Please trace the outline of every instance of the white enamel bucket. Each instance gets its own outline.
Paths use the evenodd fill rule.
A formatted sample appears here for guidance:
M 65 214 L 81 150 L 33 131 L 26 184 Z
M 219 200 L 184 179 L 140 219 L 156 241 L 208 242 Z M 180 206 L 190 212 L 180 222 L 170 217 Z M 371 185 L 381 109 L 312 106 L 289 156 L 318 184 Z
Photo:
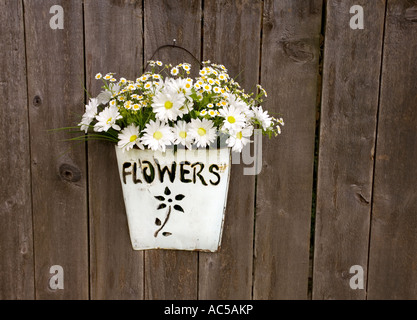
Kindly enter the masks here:
M 134 250 L 159 249 L 193 250 L 215 252 L 220 248 L 231 167 L 231 157 L 230 148 L 196 150 L 180 149 L 176 150 L 170 149 L 163 153 L 158 151 L 133 149 L 124 152 L 116 146 L 116 153 L 126 210 L 131 241 Z

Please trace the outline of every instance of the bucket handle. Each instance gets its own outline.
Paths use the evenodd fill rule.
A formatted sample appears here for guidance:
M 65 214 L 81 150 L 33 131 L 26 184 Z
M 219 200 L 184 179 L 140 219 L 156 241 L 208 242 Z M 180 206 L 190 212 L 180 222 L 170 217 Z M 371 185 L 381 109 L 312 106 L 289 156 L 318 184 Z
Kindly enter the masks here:
M 153 60 L 154 56 L 162 49 L 167 48 L 176 48 L 182 50 L 187 53 L 192 57 L 193 57 L 196 62 L 202 67 L 204 66 L 201 61 L 194 56 L 189 50 L 181 46 L 176 45 L 176 39 L 173 39 L 173 44 L 167 44 L 159 46 L 154 52 L 149 60 Z M 148 61 L 144 70 L 146 70 L 149 65 L 149 63 Z

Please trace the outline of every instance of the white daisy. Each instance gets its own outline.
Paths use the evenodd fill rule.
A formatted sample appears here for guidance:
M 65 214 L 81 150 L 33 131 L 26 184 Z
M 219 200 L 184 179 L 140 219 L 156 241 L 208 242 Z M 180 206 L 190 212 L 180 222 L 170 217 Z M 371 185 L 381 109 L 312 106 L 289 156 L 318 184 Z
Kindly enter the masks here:
M 174 136 L 171 129 L 168 125 L 164 124 L 158 120 L 155 121 L 151 120 L 146 126 L 144 130 L 143 129 L 144 134 L 141 140 L 142 143 L 150 148 L 150 149 L 155 151 L 158 150 L 165 152 L 166 146 L 171 145 L 173 140 L 174 140 Z
M 85 106 L 85 112 L 79 124 L 80 128 L 81 131 L 85 131 L 86 134 L 89 128 L 91 123 L 94 119 L 97 114 L 97 108 L 100 103 L 99 102 L 97 98 L 94 98 L 90 99 L 89 104 Z
M 118 137 L 120 139 L 118 143 L 118 147 L 122 149 L 123 152 L 126 151 L 130 150 L 132 148 L 136 145 L 143 150 L 144 146 L 140 143 L 139 132 L 139 128 L 133 124 L 131 124 L 123 129 L 119 134 Z
M 174 144 L 178 145 L 179 144 L 180 144 L 187 147 L 188 149 L 192 149 L 192 147 L 193 139 L 188 132 L 189 128 L 189 124 L 188 124 L 184 121 L 179 121 L 174 125 L 173 129 L 174 137 Z
M 239 131 L 232 131 L 231 130 L 229 138 L 225 141 L 228 147 L 232 147 L 232 151 L 239 152 L 241 152 L 243 148 L 246 144 L 250 142 L 250 136 L 251 138 L 253 131 L 253 126 L 249 126 Z
M 197 147 L 205 147 L 214 141 L 216 137 L 216 131 L 213 127 L 214 123 L 210 120 L 204 118 L 203 120 L 197 119 L 192 119 L 190 124 L 189 133 L 191 137 L 195 140 Z
M 192 79 L 188 80 L 190 78 L 184 79 L 185 78 L 181 78 L 173 79 L 171 78 L 166 80 L 165 84 L 171 91 L 171 89 L 178 92 L 178 93 L 182 93 L 187 97 L 192 94 Z
M 117 107 L 109 106 L 111 107 L 106 107 L 103 111 L 99 113 L 96 117 L 97 122 L 94 127 L 94 130 L 98 132 L 107 131 L 111 128 L 115 130 L 119 131 L 122 129 L 116 123 L 117 120 L 122 118 L 122 117 L 119 112 Z
M 268 129 L 271 126 L 272 122 L 272 118 L 269 116 L 267 111 L 263 111 L 262 106 L 257 106 L 259 107 L 253 107 L 252 109 L 254 113 L 254 118 L 260 122 L 264 130 Z
M 236 107 L 232 105 L 233 106 L 225 107 L 219 110 L 221 116 L 225 118 L 224 122 L 223 123 L 223 129 L 238 131 L 245 126 L 245 116 Z
M 166 122 L 169 120 L 174 121 L 178 118 L 178 116 L 182 117 L 183 113 L 189 112 L 183 107 L 186 99 L 184 94 L 178 92 L 169 88 L 170 87 L 165 87 L 165 88 L 157 92 L 153 99 L 152 108 L 156 115 L 157 119 Z

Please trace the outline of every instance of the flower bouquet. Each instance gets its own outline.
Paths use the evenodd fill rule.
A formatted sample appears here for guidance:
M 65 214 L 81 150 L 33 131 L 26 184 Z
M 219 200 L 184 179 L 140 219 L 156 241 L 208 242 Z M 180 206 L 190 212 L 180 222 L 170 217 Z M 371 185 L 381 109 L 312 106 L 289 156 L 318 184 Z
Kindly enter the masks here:
M 153 60 L 148 62 L 149 70 L 133 81 L 124 78 L 116 79 L 114 73 L 98 74 L 94 77 L 103 82 L 103 91 L 96 97 L 90 99 L 78 127 L 86 134 L 72 139 L 103 139 L 113 142 L 115 146 L 130 232 L 133 248 L 138 250 L 160 248 L 171 249 L 217 251 L 220 245 L 230 172 L 230 151 L 241 152 L 257 128 L 270 137 L 280 134 L 284 119 L 270 116 L 261 105 L 267 94 L 259 84 L 255 93 L 246 93 L 235 80 L 230 77 L 225 66 L 206 61 L 201 64 L 198 78 L 190 78 L 191 66 L 188 62 L 174 66 Z

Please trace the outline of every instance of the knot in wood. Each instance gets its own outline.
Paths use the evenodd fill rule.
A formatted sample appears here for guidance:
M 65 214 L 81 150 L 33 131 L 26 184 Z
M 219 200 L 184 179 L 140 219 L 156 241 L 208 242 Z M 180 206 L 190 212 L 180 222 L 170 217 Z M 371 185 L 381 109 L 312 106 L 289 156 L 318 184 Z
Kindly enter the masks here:
M 42 100 L 40 96 L 36 95 L 33 100 L 33 105 L 37 107 L 41 105 L 42 104 Z
M 62 164 L 59 168 L 59 174 L 62 179 L 69 182 L 78 182 L 81 178 L 81 173 L 79 169 L 71 165 L 67 164 Z

